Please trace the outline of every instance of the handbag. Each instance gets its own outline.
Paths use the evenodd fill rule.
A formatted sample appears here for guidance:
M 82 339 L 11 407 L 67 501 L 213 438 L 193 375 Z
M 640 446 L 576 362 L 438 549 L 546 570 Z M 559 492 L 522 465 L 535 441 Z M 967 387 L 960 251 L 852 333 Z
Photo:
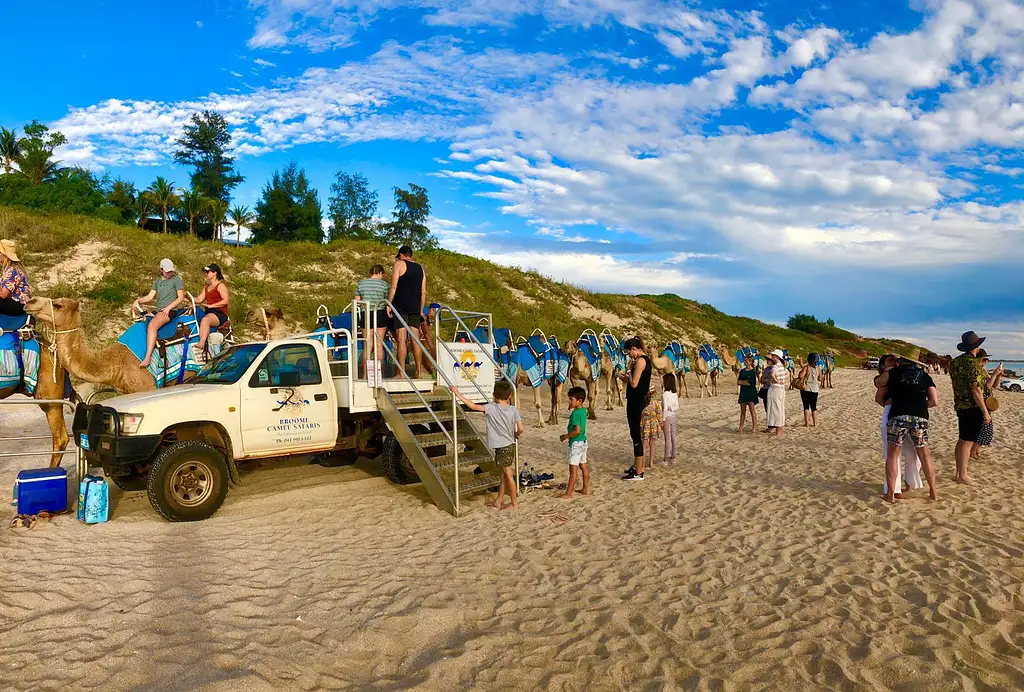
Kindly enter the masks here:
M 997 411 L 999 408 L 999 401 L 995 396 L 991 396 L 985 399 L 985 404 L 988 411 L 993 412 Z

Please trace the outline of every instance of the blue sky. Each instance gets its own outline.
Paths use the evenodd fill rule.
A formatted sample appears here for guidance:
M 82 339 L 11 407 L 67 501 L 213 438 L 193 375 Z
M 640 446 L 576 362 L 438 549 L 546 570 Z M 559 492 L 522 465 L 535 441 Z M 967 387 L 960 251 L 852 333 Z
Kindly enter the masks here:
M 30 31 L 4 36 L 9 54 L 33 55 L 32 66 L 6 72 L 0 122 L 9 128 L 37 117 L 69 136 L 59 158 L 146 184 L 159 174 L 184 185 L 188 172 L 170 163 L 173 141 L 192 111 L 216 107 L 232 124 L 239 170 L 246 176 L 235 201 L 252 206 L 271 172 L 294 159 L 305 168 L 325 201 L 337 169 L 363 173 L 381 193 L 383 212 L 390 212 L 390 187 L 415 182 L 430 190 L 434 229 L 447 247 L 601 290 L 679 293 L 736 313 L 781 323 L 794 312 L 809 312 L 867 334 L 911 337 L 947 353 L 966 328 L 988 332 L 999 356 L 1023 358 L 1024 162 L 1024 8 L 1020 0 L 848 0 L 842 3 L 684 2 L 668 0 L 233 0 L 142 4 L 120 0 L 101 3 L 53 2 L 47 12 L 53 50 L 41 52 Z M 38 6 L 18 1 L 4 11 L 14 27 L 37 22 Z

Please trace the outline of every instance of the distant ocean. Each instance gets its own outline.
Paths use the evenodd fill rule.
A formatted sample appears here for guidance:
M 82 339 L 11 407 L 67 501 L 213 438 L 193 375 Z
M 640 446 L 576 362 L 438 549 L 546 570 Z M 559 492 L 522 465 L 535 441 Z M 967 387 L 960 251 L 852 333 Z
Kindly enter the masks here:
M 1024 375 L 1024 361 L 1003 361 L 995 360 L 995 361 L 989 360 L 990 370 L 1002 362 L 1004 366 L 1004 370 L 1010 370 L 1015 372 L 1019 377 Z

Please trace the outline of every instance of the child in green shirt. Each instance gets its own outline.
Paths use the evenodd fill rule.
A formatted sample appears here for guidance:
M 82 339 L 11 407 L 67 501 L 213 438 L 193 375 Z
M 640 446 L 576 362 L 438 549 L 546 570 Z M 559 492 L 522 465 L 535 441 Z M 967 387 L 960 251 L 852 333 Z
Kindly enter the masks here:
M 577 470 L 582 476 L 583 487 L 580 493 L 588 496 L 590 476 L 587 464 L 587 439 L 586 435 L 587 411 L 583 406 L 587 396 L 586 390 L 581 387 L 572 387 L 568 393 L 570 413 L 567 429 L 567 433 L 560 436 L 560 441 L 569 443 L 568 455 L 569 469 L 569 478 L 566 492 L 560 498 L 571 499 L 575 489 L 577 478 Z

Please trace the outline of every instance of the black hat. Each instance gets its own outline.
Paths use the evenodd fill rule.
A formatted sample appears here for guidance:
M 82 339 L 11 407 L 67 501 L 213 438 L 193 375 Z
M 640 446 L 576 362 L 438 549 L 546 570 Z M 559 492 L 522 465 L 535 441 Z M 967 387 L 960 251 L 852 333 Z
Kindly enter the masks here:
M 398 250 L 396 257 L 396 259 L 400 258 L 403 256 L 413 257 L 413 251 L 411 247 L 407 245 L 402 245 Z
M 964 352 L 968 352 L 976 348 L 980 347 L 986 338 L 984 337 L 978 337 L 974 331 L 969 331 L 962 334 L 961 343 L 956 346 L 957 350 Z
M 978 354 L 977 352 L 976 358 L 980 359 L 984 359 L 991 358 L 986 350 L 982 348 L 983 349 L 979 349 Z

